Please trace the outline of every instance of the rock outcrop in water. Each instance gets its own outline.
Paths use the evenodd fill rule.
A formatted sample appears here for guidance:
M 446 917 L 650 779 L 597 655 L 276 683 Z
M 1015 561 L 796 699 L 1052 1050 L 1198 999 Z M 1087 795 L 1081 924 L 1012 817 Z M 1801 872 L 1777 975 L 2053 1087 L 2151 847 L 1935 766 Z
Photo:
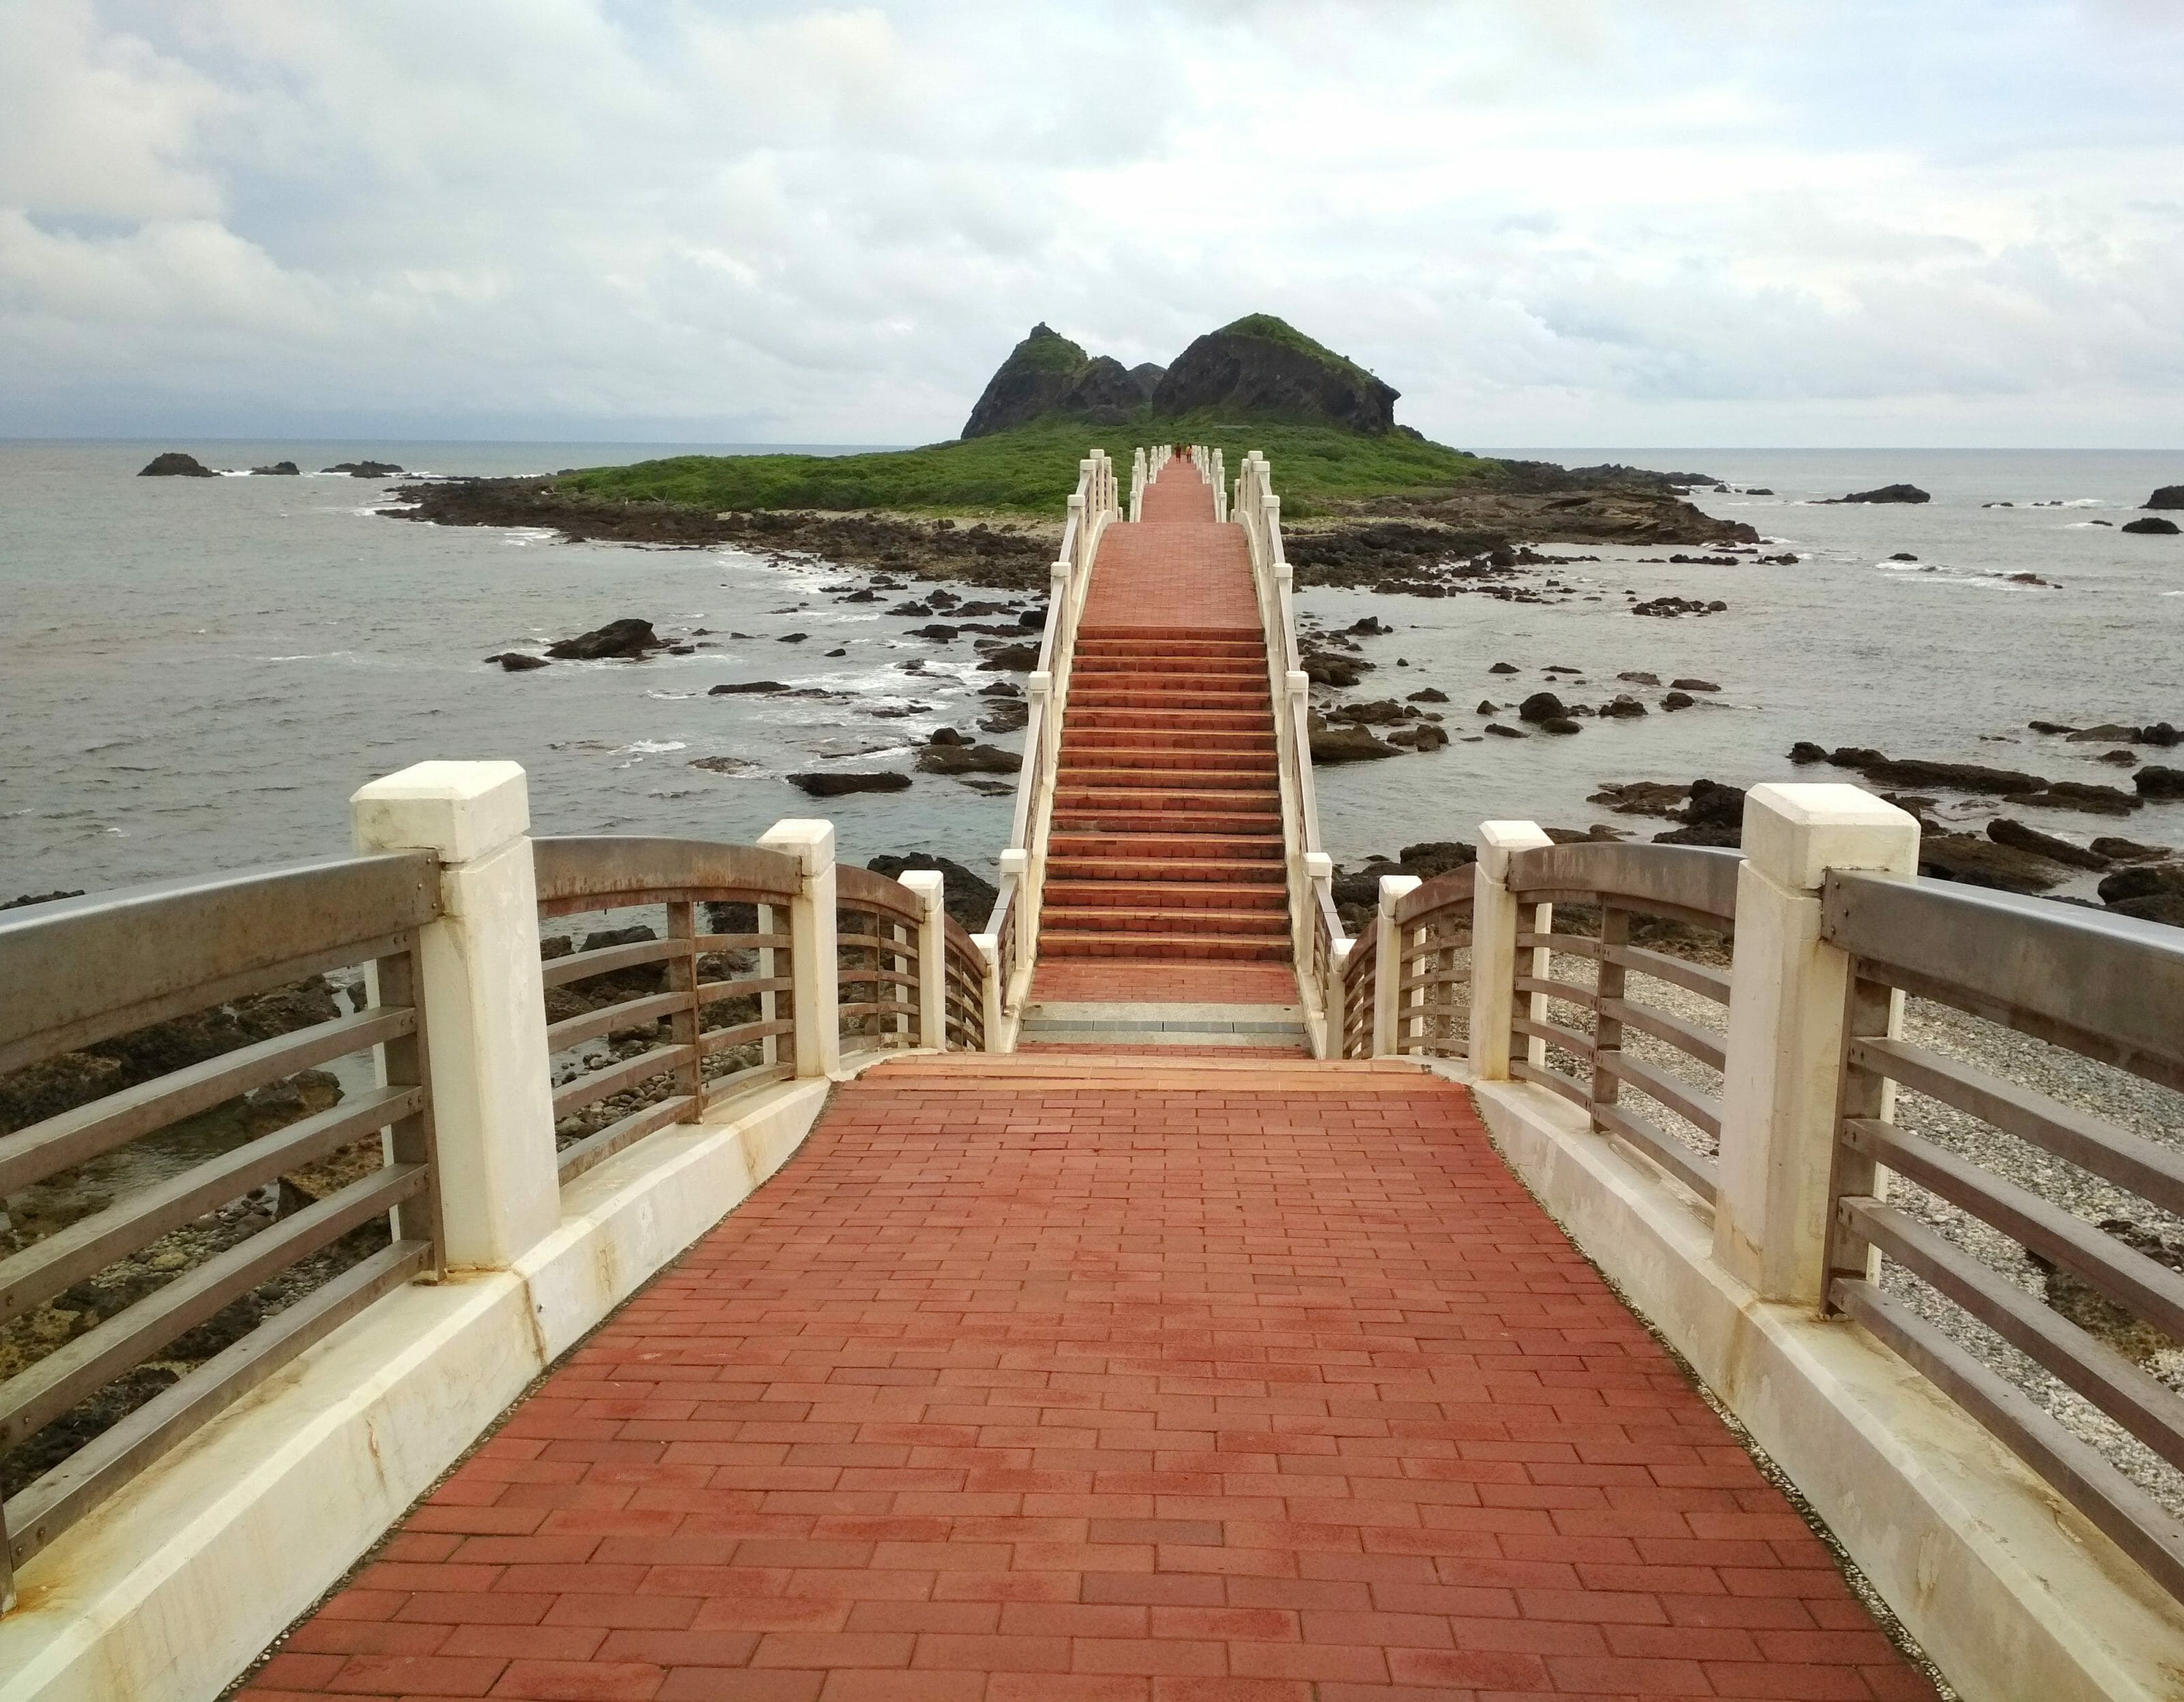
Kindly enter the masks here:
M 1908 483 L 1897 483 L 1861 492 L 1850 493 L 1840 498 L 1825 499 L 1829 505 L 1855 503 L 1925 503 L 1930 501 L 1930 494 Z
M 2176 522 L 2155 515 L 2125 523 L 2120 529 L 2122 532 L 2142 535 L 2178 535 L 2181 530 Z
M 404 470 L 398 464 L 368 460 L 340 463 L 321 470 L 332 474 L 345 474 L 359 478 L 379 478 L 403 476 Z
M 140 470 L 138 476 L 149 477 L 187 476 L 191 477 L 215 477 L 219 476 L 215 470 L 204 465 L 192 455 L 182 452 L 165 452 L 158 455 Z
M 2149 509 L 2184 509 L 2184 483 L 2161 487 L 2155 490 L 2142 506 Z
M 549 647 L 549 656 L 566 659 L 641 659 L 651 651 L 665 648 L 667 641 L 659 638 L 649 621 L 635 618 L 622 618 L 572 638 L 557 642 Z

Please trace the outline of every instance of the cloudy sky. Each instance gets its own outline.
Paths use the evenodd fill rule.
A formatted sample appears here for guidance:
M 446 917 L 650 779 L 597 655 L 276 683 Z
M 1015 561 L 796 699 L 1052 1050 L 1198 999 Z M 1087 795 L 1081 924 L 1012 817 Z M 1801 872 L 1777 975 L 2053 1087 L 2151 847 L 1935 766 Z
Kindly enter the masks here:
M 927 442 L 954 433 L 989 371 L 1036 319 L 1127 362 L 1168 359 L 1196 333 L 1250 310 L 1281 314 L 1403 391 L 1399 417 L 1446 441 L 1479 445 L 2184 445 L 2184 0 L 922 0 L 858 6 L 722 0 L 0 0 L 0 435 L 351 435 L 847 442 Z

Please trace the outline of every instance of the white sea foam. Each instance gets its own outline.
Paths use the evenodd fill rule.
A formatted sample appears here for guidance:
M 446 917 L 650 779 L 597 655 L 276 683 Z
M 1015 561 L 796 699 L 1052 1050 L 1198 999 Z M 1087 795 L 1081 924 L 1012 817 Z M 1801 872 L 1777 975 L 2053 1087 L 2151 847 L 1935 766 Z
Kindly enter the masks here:
M 666 754 L 688 748 L 687 742 L 639 740 L 617 748 L 611 754 L 618 755 L 644 755 Z

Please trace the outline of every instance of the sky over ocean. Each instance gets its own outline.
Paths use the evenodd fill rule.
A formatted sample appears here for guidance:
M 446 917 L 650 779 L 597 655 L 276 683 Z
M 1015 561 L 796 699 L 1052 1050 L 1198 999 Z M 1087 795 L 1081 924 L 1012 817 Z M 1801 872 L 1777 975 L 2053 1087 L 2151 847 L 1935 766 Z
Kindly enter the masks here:
M 1195 334 L 1251 310 L 1280 313 L 1403 389 L 1398 417 L 1451 442 L 2177 446 L 2184 364 L 2184 9 L 2170 0 L 1486 0 L 1432 6 L 1389 0 L 1124 0 L 1100 12 L 983 0 L 834 5 L 747 0 L 0 0 L 0 436 L 333 435 L 856 442 L 928 441 L 952 435 L 987 373 L 1034 320 L 1128 362 L 1170 359 Z

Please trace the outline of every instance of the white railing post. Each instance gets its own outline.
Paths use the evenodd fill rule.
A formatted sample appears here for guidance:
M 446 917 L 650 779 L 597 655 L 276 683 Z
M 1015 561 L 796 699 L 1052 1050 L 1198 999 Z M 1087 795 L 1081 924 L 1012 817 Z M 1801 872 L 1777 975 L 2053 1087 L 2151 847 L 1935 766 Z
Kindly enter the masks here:
M 800 892 L 788 906 L 796 1075 L 800 1077 L 819 1077 L 837 1072 L 840 1061 L 834 832 L 829 820 L 792 818 L 778 821 L 758 839 L 759 846 L 796 858 L 800 873 Z
M 443 915 L 418 931 L 418 990 L 426 1017 L 443 1265 L 453 1269 L 504 1270 L 554 1230 L 560 1217 L 534 870 L 525 771 L 515 763 L 426 761 L 364 786 L 350 799 L 354 840 L 359 851 L 427 849 L 440 857 Z
M 1408 876 L 1384 876 L 1380 878 L 1379 902 L 1375 920 L 1376 937 L 1372 1056 L 1394 1055 L 1398 1048 L 1397 1025 L 1401 996 L 1400 985 L 1403 959 L 1402 935 L 1393 917 L 1399 899 L 1422 884 L 1418 877 Z
M 1489 821 L 1480 826 L 1474 876 L 1468 1048 L 1474 1080 L 1502 1081 L 1509 1078 L 1518 904 L 1506 886 L 1510 859 L 1517 853 L 1552 844 L 1550 837 L 1530 821 Z
M 1918 862 L 1919 825 L 1910 815 L 1849 784 L 1765 784 L 1751 789 L 1745 804 L 1724 1083 L 1713 1257 L 1763 1299 L 1819 1307 L 1825 1293 L 1838 1081 L 1848 1014 L 1849 959 L 1819 937 L 1821 886 L 1830 868 L 1912 876 Z M 1900 994 L 1888 1026 L 1892 1033 L 1900 1017 Z
M 1027 676 L 1025 689 L 1028 710 L 1038 716 L 1040 743 L 1040 790 L 1048 788 L 1059 754 L 1060 730 L 1054 692 L 1055 676 L 1045 670 L 1034 670 Z
M 920 918 L 917 934 L 918 993 L 918 1044 L 922 1048 L 946 1050 L 946 941 L 943 874 L 938 870 L 905 870 L 896 878 L 918 898 Z
M 1000 854 L 998 865 L 1005 881 L 1013 876 L 1016 884 L 1016 918 L 1012 948 L 1000 966 L 1004 1005 L 1015 996 L 1015 979 L 1036 938 L 1039 908 L 1035 885 L 1031 877 L 1032 856 L 1028 848 L 1008 848 Z
M 983 962 L 982 988 L 983 1050 L 989 1054 L 1001 1054 L 1004 1021 L 1003 985 L 1007 973 L 1001 959 L 999 937 L 989 932 L 972 936 Z
M 1345 1056 L 1348 1013 L 1346 966 L 1357 943 L 1353 939 L 1332 941 L 1326 968 L 1326 987 L 1323 989 L 1325 1018 L 1324 1057 L 1339 1060 Z

